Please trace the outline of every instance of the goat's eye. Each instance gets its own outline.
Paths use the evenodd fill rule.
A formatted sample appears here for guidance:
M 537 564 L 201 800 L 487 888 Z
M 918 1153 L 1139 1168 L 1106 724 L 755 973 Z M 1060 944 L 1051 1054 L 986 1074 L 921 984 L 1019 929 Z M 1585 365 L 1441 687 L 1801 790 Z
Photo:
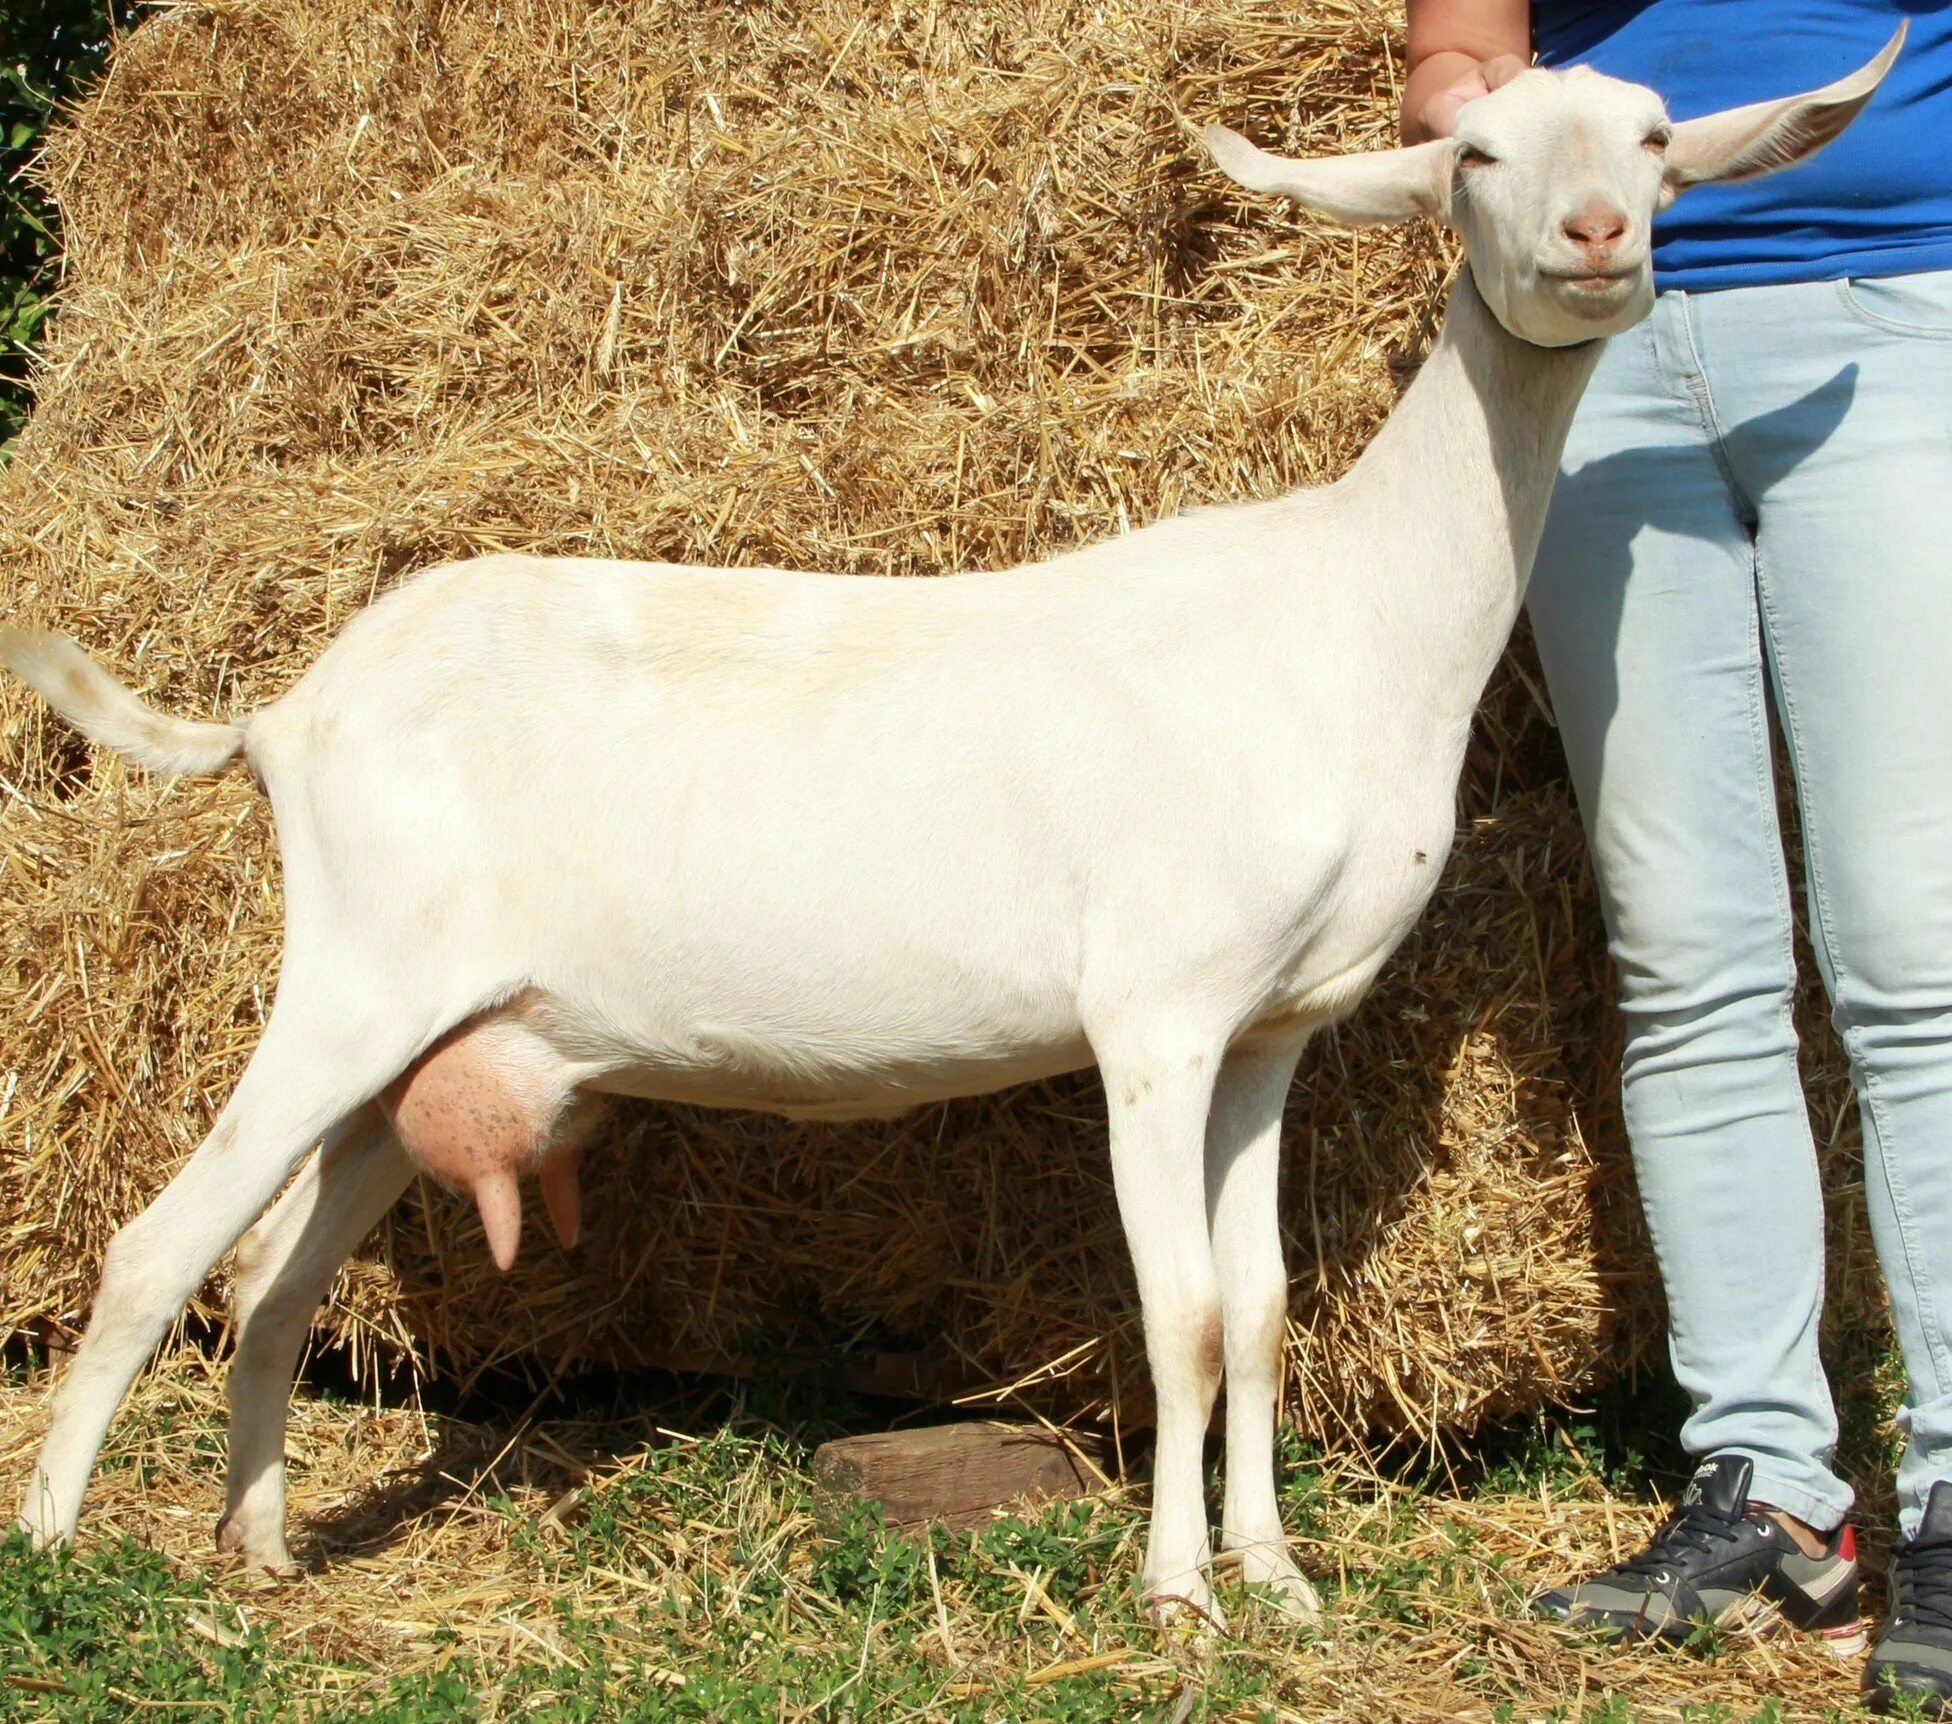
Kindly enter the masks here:
M 1461 167 L 1469 169 L 1492 165 L 1496 158 L 1487 152 L 1474 146 L 1464 144 L 1459 147 L 1458 160 Z
M 1671 141 L 1672 133 L 1670 128 L 1662 126 L 1649 133 L 1643 140 L 1643 147 L 1657 154 L 1665 151 Z

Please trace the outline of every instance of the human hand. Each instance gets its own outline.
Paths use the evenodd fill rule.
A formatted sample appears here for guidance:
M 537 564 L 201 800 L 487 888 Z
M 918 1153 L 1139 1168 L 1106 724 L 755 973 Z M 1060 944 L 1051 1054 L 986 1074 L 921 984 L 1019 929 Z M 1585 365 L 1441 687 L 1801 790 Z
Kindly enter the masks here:
M 1452 135 L 1459 110 L 1468 103 L 1502 86 L 1527 68 L 1527 62 L 1514 54 L 1502 54 L 1482 61 L 1462 63 L 1463 69 L 1424 99 L 1415 116 L 1419 135 L 1426 138 Z

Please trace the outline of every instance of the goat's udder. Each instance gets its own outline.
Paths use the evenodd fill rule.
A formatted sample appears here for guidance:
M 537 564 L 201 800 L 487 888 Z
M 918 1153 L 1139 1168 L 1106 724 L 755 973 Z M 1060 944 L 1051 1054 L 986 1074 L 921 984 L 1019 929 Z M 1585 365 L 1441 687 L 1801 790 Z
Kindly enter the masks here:
M 567 1095 L 553 1064 L 526 1030 L 504 1017 L 489 1017 L 459 1027 L 442 1038 L 381 1094 L 379 1101 L 396 1135 L 416 1166 L 442 1184 L 474 1196 L 492 1258 L 503 1272 L 514 1264 L 521 1236 L 520 1174 L 539 1171 L 545 1205 L 555 1236 L 567 1250 L 579 1238 L 581 1211 L 577 1146 L 553 1141 Z

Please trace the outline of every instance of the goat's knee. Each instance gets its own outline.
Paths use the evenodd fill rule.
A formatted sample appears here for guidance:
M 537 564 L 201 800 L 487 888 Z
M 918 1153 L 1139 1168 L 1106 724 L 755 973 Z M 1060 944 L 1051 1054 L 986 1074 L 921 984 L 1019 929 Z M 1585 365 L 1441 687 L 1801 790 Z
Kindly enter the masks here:
M 124 1334 L 153 1327 L 157 1339 L 196 1289 L 185 1281 L 179 1257 L 145 1212 L 116 1231 L 104 1253 L 102 1270 L 91 1314 L 89 1330 L 108 1329 Z
M 242 1340 L 261 1319 L 275 1324 L 278 1314 L 279 1268 L 283 1260 L 271 1217 L 267 1217 L 242 1234 L 234 1249 L 232 1309 L 234 1322 Z
M 1193 1361 L 1198 1392 L 1209 1400 L 1216 1395 L 1226 1367 L 1226 1342 L 1224 1318 L 1217 1300 L 1199 1314 Z
M 1219 1300 L 1191 1297 L 1176 1301 L 1154 1298 L 1144 1310 L 1148 1358 L 1157 1397 L 1163 1402 L 1169 1397 L 1205 1412 L 1211 1409 L 1223 1378 L 1228 1358 L 1225 1322 Z
M 1257 1300 L 1229 1310 L 1226 1337 L 1226 1369 L 1230 1395 L 1240 1384 L 1278 1386 L 1285 1343 L 1288 1310 L 1285 1283 L 1277 1283 L 1274 1289 Z

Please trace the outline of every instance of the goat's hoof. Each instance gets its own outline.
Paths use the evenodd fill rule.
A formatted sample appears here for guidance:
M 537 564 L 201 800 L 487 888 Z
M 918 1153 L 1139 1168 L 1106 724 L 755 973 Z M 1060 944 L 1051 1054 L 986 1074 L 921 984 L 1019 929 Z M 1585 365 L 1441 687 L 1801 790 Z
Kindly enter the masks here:
M 1312 1624 L 1320 1622 L 1322 1611 L 1319 1595 L 1294 1564 L 1284 1544 L 1240 1545 L 1223 1559 L 1237 1563 L 1241 1580 L 1267 1594 L 1284 1615 L 1298 1623 Z
M 281 1534 L 253 1536 L 238 1517 L 226 1514 L 219 1522 L 215 1533 L 218 1552 L 240 1556 L 248 1566 L 281 1578 L 292 1578 L 301 1571 L 291 1556 Z
M 14 1529 L 26 1534 L 31 1550 L 44 1553 L 73 1542 L 72 1533 L 56 1525 L 39 1522 L 31 1513 L 23 1512 L 12 1522 Z
M 1322 1607 L 1320 1597 L 1310 1582 L 1295 1569 L 1285 1573 L 1270 1575 L 1262 1584 L 1274 1598 L 1283 1614 L 1298 1624 L 1315 1625 L 1322 1620 Z
M 1148 1583 L 1145 1592 L 1145 1606 L 1148 1617 L 1155 1628 L 1204 1637 L 1225 1632 L 1226 1625 L 1224 1615 L 1204 1578 L 1192 1578 L 1173 1583 Z

